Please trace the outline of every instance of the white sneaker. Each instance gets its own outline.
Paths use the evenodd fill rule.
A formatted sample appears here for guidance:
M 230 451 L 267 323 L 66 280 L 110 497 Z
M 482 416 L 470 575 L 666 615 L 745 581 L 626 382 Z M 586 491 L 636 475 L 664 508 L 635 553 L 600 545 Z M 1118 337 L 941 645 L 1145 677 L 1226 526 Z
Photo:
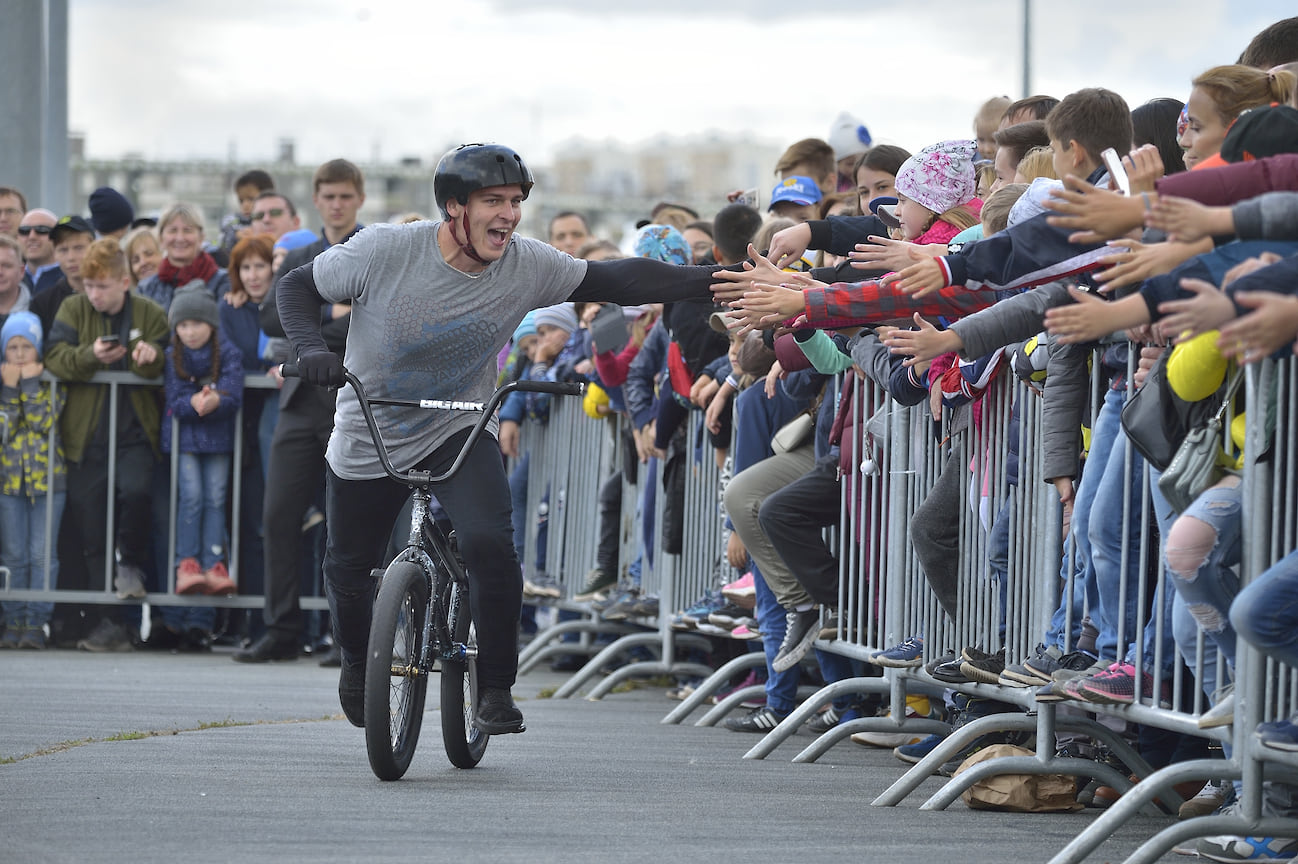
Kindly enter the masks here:
M 119 564 L 114 579 L 114 585 L 116 596 L 120 599 L 147 599 L 147 592 L 144 585 L 142 571 L 131 565 Z

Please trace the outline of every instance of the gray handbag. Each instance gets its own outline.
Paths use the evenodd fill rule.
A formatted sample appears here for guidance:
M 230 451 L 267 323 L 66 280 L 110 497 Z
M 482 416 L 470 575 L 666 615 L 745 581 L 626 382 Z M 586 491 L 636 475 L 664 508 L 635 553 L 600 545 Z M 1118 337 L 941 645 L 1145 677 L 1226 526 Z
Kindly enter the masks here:
M 1225 472 L 1220 463 L 1223 435 L 1222 431 L 1223 419 L 1234 393 L 1243 379 L 1243 370 L 1238 368 L 1232 376 L 1219 409 L 1204 423 L 1196 426 L 1188 432 L 1159 479 L 1159 488 L 1165 498 L 1177 513 L 1184 513 L 1200 494 L 1218 482 Z

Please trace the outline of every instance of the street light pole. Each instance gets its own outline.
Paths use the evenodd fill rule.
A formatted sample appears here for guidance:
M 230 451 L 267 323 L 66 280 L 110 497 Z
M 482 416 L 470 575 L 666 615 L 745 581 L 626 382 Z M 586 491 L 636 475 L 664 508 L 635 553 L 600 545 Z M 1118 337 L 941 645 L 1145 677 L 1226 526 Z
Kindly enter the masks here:
M 1032 95 L 1031 70 L 1031 0 L 1023 0 L 1022 7 L 1023 28 L 1022 33 L 1022 96 L 1026 98 Z

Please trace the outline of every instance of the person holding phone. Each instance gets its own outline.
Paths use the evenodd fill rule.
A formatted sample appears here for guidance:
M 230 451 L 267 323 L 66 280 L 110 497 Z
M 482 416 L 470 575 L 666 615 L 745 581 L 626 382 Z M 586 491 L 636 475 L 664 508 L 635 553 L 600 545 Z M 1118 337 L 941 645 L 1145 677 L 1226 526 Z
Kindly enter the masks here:
M 87 383 L 94 374 L 106 370 L 128 371 L 149 380 L 162 374 L 163 349 L 169 334 L 166 316 L 156 303 L 131 293 L 125 257 L 116 241 L 105 239 L 90 244 L 79 266 L 85 292 L 72 295 L 61 304 L 49 334 L 45 368 L 68 383 L 60 428 L 68 468 L 68 491 L 63 530 L 70 532 L 81 554 L 75 576 L 88 584 L 73 584 L 73 570 L 65 559 L 60 588 L 99 589 L 109 561 L 117 557 L 113 587 L 121 598 L 145 598 L 145 565 L 152 553 L 152 474 L 159 457 L 160 415 L 154 387 L 124 386 L 118 408 L 115 452 L 110 454 L 107 385 Z M 138 635 L 139 606 L 98 607 L 100 619 L 94 630 L 76 643 L 80 649 L 96 652 L 130 650 Z M 115 505 L 116 553 L 105 545 L 108 508 Z M 116 458 L 115 487 L 110 493 L 107 481 L 110 455 Z

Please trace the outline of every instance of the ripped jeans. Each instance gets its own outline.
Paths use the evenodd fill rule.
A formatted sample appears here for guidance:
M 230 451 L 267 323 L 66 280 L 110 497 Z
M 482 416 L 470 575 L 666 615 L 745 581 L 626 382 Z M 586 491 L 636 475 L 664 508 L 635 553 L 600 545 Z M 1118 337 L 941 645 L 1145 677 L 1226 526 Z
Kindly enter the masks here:
M 1236 652 L 1236 634 L 1230 620 L 1231 605 L 1239 591 L 1239 578 L 1232 568 L 1240 562 L 1242 553 L 1241 490 L 1239 477 L 1228 476 L 1215 486 L 1202 493 L 1187 510 L 1178 517 L 1165 538 L 1163 554 L 1166 571 L 1187 609 L 1207 638 L 1214 643 L 1233 670 Z

